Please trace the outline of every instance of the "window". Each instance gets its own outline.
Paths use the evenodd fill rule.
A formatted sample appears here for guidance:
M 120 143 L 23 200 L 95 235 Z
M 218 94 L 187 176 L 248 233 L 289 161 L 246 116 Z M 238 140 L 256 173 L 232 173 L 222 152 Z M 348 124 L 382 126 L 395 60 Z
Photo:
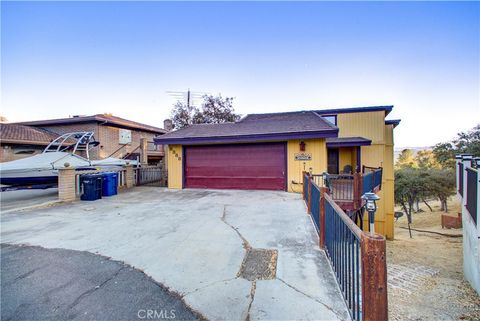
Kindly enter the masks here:
M 336 126 L 337 124 L 337 116 L 335 115 L 322 115 L 323 118 L 331 123 Z

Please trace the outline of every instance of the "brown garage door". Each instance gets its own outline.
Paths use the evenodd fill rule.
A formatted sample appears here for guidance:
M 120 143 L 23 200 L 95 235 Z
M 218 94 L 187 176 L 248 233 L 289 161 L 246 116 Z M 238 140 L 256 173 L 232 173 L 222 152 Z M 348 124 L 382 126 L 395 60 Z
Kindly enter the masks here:
M 205 146 L 191 146 L 185 148 L 185 163 L 184 167 L 185 183 L 185 187 L 190 188 L 240 189 L 277 190 L 286 190 L 286 162 L 285 153 L 286 147 L 284 143 L 219 145 Z

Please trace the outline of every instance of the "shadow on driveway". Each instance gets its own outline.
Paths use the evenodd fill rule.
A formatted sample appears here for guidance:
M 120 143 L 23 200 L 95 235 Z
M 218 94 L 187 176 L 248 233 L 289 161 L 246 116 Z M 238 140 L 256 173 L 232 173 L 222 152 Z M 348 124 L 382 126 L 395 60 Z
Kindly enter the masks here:
M 199 320 L 200 316 L 187 307 L 182 300 L 147 276 L 142 272 L 120 262 L 86 252 L 58 249 L 46 249 L 38 247 L 1 244 L 1 320 L 92 320 L 103 321 L 166 320 Z

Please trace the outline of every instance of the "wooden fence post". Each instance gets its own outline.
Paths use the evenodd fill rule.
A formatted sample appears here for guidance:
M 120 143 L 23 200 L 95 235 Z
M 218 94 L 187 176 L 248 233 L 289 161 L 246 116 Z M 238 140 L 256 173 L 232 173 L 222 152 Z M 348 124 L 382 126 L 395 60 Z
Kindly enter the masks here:
M 354 182 L 353 186 L 354 190 L 354 209 L 357 210 L 361 207 L 361 200 L 363 185 L 363 178 L 362 174 L 358 173 L 354 173 Z
M 60 201 L 68 202 L 76 200 L 75 171 L 74 167 L 66 167 L 58 170 L 58 197 Z
M 362 233 L 361 242 L 361 255 L 362 261 L 361 265 L 362 271 L 362 312 L 363 316 L 362 320 L 367 321 L 388 321 L 387 283 L 386 250 L 386 242 L 384 237 L 378 234 L 373 235 L 366 233 Z
M 325 193 L 328 193 L 328 189 L 325 187 L 321 187 L 320 190 L 320 203 L 319 220 L 320 224 L 319 233 L 319 244 L 320 248 L 324 249 L 325 247 L 325 238 L 326 228 L 325 223 L 326 225 L 325 218 L 325 196 L 324 198 Z

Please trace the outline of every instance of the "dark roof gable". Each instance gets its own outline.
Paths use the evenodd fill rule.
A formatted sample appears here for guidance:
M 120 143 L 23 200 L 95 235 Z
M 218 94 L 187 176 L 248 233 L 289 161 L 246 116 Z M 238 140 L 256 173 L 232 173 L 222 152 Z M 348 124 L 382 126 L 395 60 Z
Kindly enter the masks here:
M 267 114 L 251 114 L 237 122 L 233 123 L 213 124 L 204 124 L 192 125 L 166 134 L 154 140 L 160 144 L 188 144 L 203 143 L 226 142 L 249 142 L 254 141 L 298 139 L 307 138 L 333 137 L 338 135 L 338 128 L 327 121 L 315 113 L 310 111 L 304 111 L 300 112 Z
M 32 126 L 47 126 L 64 125 L 82 123 L 95 122 L 104 124 L 108 124 L 116 126 L 123 128 L 136 129 L 142 131 L 146 131 L 163 134 L 167 131 L 164 129 L 152 126 L 129 120 L 108 114 L 98 114 L 90 116 L 76 116 L 68 118 L 55 119 L 34 121 L 22 122 L 16 124 Z

